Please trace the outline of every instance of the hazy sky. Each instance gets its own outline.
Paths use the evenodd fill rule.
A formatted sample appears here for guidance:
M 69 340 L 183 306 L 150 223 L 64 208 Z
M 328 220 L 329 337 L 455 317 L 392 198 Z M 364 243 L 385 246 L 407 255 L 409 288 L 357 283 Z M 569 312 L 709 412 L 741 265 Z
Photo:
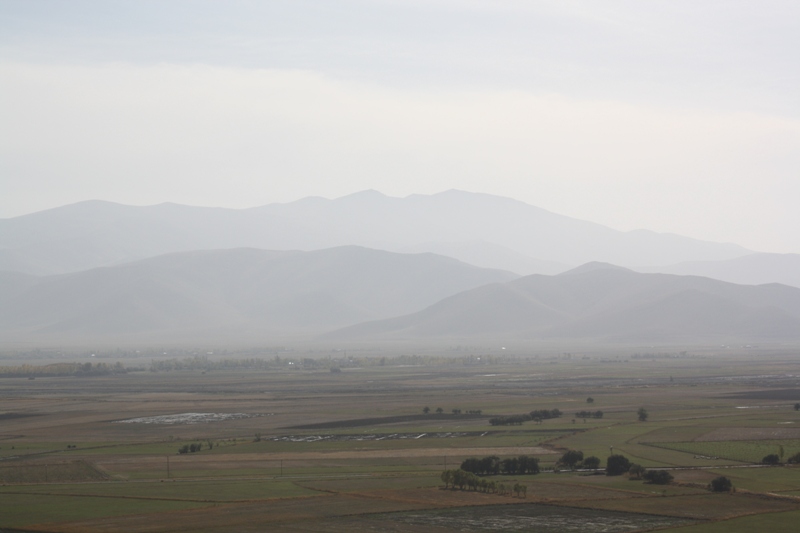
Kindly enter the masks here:
M 623 229 L 645 228 L 712 240 L 736 242 L 757 250 L 800 253 L 800 1 L 505 1 L 501 0 L 245 1 L 0 1 L 0 218 L 93 198 L 132 204 L 177 203 L 239 207 L 294 200 L 309 195 L 335 197 L 370 188 L 395 196 L 460 189 L 514 197 L 549 210 Z

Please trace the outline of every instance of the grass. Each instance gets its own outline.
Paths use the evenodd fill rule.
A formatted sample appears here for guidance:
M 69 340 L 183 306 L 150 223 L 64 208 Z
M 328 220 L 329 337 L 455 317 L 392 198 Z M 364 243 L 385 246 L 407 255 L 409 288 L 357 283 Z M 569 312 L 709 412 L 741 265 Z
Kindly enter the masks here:
M 249 481 L 243 480 L 194 482 L 188 481 L 117 483 L 87 483 L 62 485 L 14 486 L 0 487 L 0 493 L 5 498 L 6 494 L 53 495 L 64 495 L 89 497 L 159 499 L 170 500 L 180 500 L 200 502 L 220 502 L 297 497 L 313 495 L 319 493 L 312 489 L 300 486 L 290 481 L 269 479 L 270 480 Z
M 43 483 L 77 481 L 98 481 L 106 479 L 106 475 L 90 465 L 83 461 L 74 461 L 65 463 L 9 464 L 0 465 L 0 483 Z
M 204 504 L 191 502 L 90 497 L 59 495 L 48 495 L 12 494 L 4 493 L 2 497 L 3 503 L 2 517 L 0 523 L 4 527 L 22 527 L 40 524 L 81 520 L 85 519 L 160 512 L 202 507 Z
M 729 460 L 750 463 L 758 463 L 767 455 L 780 453 L 780 447 L 783 447 L 785 458 L 800 452 L 800 440 L 774 440 L 738 441 L 671 442 L 653 444 L 660 447 L 698 455 L 723 458 Z

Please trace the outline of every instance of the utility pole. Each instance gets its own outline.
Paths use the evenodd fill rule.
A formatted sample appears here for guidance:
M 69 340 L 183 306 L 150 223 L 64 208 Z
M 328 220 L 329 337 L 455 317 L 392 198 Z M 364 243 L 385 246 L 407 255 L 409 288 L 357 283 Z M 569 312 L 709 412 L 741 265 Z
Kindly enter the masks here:
M 169 480 L 170 476 L 170 469 L 169 456 L 170 455 L 166 456 L 167 464 L 167 477 Z
M 281 459 L 280 462 L 280 477 L 283 477 L 283 463 Z

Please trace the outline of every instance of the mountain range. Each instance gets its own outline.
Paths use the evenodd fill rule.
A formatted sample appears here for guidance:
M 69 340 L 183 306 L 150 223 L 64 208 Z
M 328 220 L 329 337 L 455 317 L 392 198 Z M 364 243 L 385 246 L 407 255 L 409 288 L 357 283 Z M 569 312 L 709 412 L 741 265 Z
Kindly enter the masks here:
M 508 198 L 456 191 L 394 199 L 371 190 L 333 200 L 313 197 L 294 202 L 240 210 L 163 204 L 144 207 L 89 201 L 0 221 L 0 340 L 16 342 L 81 342 L 101 339 L 139 342 L 199 339 L 233 342 L 293 336 L 330 341 L 464 339 L 588 340 L 602 342 L 781 342 L 800 338 L 800 256 L 793 254 L 759 254 L 738 246 L 646 231 L 624 232 L 566 217 Z
M 239 210 L 162 204 L 140 208 L 100 201 L 89 201 L 0 221 L 0 269 L 39 275 L 60 274 L 119 264 L 173 252 L 247 247 L 274 250 L 315 250 L 350 245 L 400 252 L 431 252 L 446 255 L 478 266 L 512 271 L 524 276 L 533 273 L 554 274 L 594 260 L 632 267 L 675 264 L 690 261 L 715 261 L 731 259 L 753 253 L 737 245 L 701 241 L 685 237 L 642 230 L 622 232 L 601 225 L 559 215 L 514 199 L 454 190 L 432 195 L 413 195 L 403 198 L 393 198 L 371 190 L 332 200 L 310 197 L 294 202 Z

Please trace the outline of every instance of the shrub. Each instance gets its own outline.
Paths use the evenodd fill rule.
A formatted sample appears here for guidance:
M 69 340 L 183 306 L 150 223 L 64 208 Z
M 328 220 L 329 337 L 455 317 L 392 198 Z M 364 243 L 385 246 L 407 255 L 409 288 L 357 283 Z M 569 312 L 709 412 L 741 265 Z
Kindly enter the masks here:
M 771 465 L 776 465 L 780 464 L 780 457 L 776 454 L 770 454 L 762 458 L 762 464 Z
M 727 477 L 723 476 L 719 476 L 711 481 L 709 485 L 709 489 L 714 492 L 728 492 L 732 490 L 733 486 L 731 481 Z
M 638 464 L 631 464 L 629 470 L 628 468 L 628 473 L 631 478 L 636 479 L 640 479 L 646 473 L 646 469 L 642 466 Z
M 608 457 L 607 461 L 606 474 L 610 476 L 619 475 L 623 474 L 628 471 L 631 465 L 630 461 L 625 457 L 619 454 L 615 454 Z
M 600 464 L 600 459 L 595 456 L 590 456 L 585 458 L 582 463 L 581 467 L 588 469 L 595 469 L 599 468 Z
M 645 481 L 653 484 L 664 485 L 669 484 L 674 478 L 668 471 L 664 470 L 651 470 L 644 473 L 643 477 Z
M 787 461 L 790 464 L 795 464 L 800 463 L 800 452 L 797 453 L 789 457 Z
M 570 450 L 564 453 L 557 463 L 560 465 L 566 466 L 570 468 L 574 468 L 576 464 L 583 460 L 583 451 Z

